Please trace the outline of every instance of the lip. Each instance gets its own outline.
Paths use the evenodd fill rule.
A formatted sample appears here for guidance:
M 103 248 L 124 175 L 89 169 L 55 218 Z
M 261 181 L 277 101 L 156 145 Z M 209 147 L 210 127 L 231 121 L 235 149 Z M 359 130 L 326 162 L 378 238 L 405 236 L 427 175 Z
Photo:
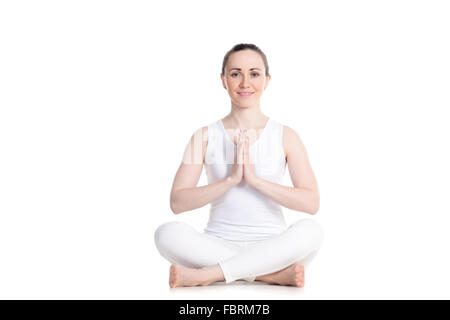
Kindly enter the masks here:
M 253 92 L 238 92 L 238 95 L 242 97 L 247 97 L 252 95 L 253 94 L 255 93 Z

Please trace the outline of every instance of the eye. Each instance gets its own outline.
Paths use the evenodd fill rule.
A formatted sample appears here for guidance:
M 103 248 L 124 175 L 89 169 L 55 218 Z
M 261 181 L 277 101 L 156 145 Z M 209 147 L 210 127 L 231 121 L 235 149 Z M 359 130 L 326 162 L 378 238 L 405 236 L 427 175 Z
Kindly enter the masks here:
M 250 74 L 253 76 L 257 77 L 260 75 L 258 74 L 260 73 L 254 72 Z M 233 73 L 232 72 L 231 77 L 234 77 L 234 75 L 238 75 L 240 73 L 235 73 L 237 72 Z

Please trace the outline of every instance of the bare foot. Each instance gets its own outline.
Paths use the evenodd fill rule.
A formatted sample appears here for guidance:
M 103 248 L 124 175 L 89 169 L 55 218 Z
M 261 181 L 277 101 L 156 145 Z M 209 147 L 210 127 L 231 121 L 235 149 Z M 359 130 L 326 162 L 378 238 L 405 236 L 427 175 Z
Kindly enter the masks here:
M 171 288 L 187 286 L 205 286 L 217 281 L 223 279 L 223 275 L 220 270 L 219 266 L 212 267 L 208 267 L 197 269 L 185 267 L 177 264 L 172 264 L 170 268 L 169 284 Z
M 274 284 L 290 286 L 303 287 L 304 285 L 304 267 L 302 263 L 296 262 L 286 268 L 274 273 L 261 276 L 256 278 L 256 280 L 263 281 L 270 284 Z

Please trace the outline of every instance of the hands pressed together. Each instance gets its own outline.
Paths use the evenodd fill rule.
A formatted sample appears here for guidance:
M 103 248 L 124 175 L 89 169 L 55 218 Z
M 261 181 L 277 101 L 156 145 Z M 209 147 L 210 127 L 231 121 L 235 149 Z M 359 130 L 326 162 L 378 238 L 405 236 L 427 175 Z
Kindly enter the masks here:
M 247 129 L 242 129 L 239 134 L 234 137 L 235 142 L 237 151 L 235 153 L 234 163 L 230 177 L 234 184 L 239 184 L 243 179 L 247 184 L 252 185 L 258 178 L 255 171 L 254 164 L 250 162 L 249 141 L 249 137 L 247 133 Z

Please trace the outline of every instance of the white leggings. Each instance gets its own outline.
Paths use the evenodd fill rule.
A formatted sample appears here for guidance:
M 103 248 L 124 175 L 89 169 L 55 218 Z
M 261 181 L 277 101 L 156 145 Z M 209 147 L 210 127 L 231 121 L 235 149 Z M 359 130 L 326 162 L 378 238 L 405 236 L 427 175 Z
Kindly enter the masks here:
M 221 267 L 226 283 L 238 280 L 254 281 L 257 276 L 268 274 L 281 270 L 298 261 L 306 267 L 319 250 L 323 240 L 323 231 L 319 223 L 311 219 L 302 219 L 292 224 L 282 233 L 265 240 L 253 241 L 234 241 L 221 238 L 205 233 L 201 233 L 186 223 L 175 221 L 165 223 L 158 227 L 154 235 L 155 244 L 160 254 L 170 262 L 193 268 L 198 268 L 217 265 Z

